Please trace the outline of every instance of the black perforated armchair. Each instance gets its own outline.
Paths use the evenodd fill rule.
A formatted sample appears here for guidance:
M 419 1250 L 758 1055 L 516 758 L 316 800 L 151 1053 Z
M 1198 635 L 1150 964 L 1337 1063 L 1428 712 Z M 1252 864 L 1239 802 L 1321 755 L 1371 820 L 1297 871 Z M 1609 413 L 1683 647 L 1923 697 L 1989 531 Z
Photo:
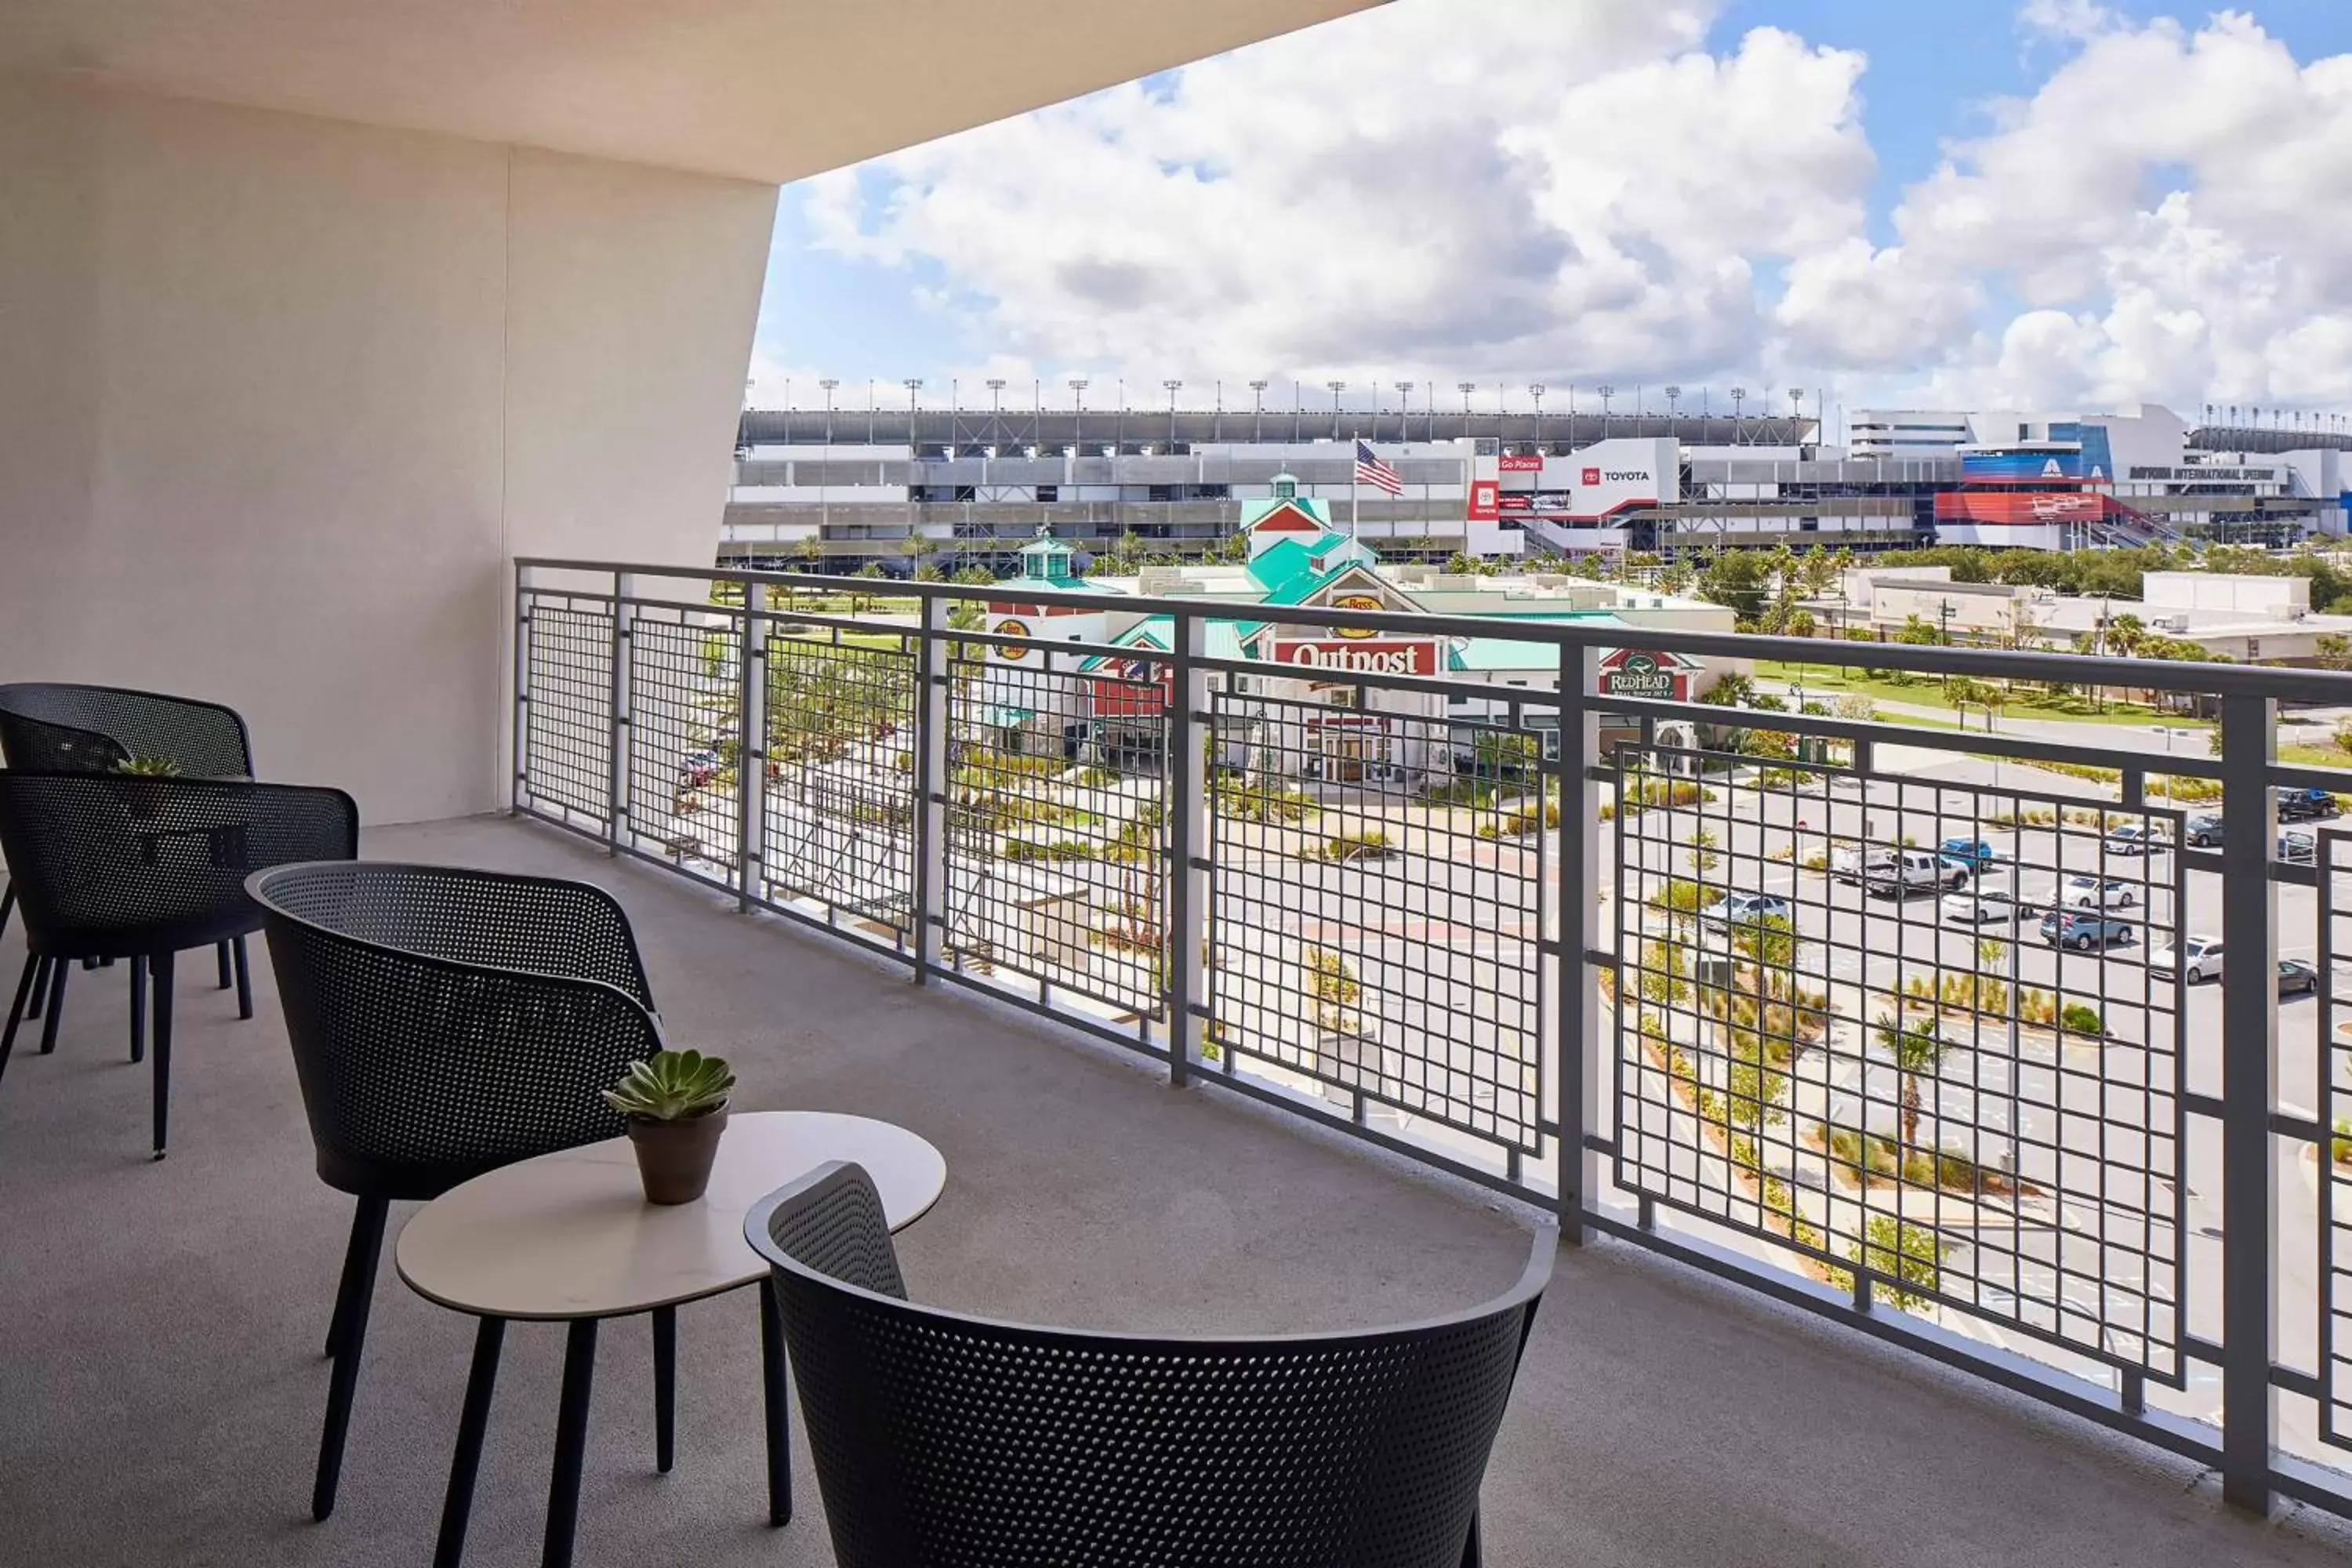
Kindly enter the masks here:
M 253 878 L 250 892 L 266 912 L 267 936 L 322 1181 L 359 1198 L 326 1348 L 335 1365 L 313 1494 L 314 1518 L 331 1512 L 390 1201 L 430 1199 L 478 1174 L 529 1157 L 619 1136 L 625 1128 L 599 1094 L 663 1044 L 648 984 L 626 916 L 607 893 L 585 884 L 450 867 L 362 862 L 281 867 Z
M 0 684 L 0 752 L 11 767 L 31 771 L 116 773 L 133 762 L 169 763 L 182 777 L 242 780 L 255 776 L 249 736 L 244 719 L 231 708 L 204 700 L 121 688 L 64 683 Z M 43 963 L 34 976 L 28 1016 L 48 1016 L 44 1042 L 53 1046 L 68 973 L 65 965 Z M 218 946 L 218 982 L 223 990 L 236 985 L 241 1016 L 252 1016 L 249 970 L 242 936 Z M 142 995 L 148 980 L 142 960 L 133 960 L 130 979 L 133 1021 L 131 1055 L 134 1063 L 143 1055 Z M 5 933 L 14 887 L 0 894 L 0 931 Z
M 771 1262 L 836 1560 L 845 1568 L 1004 1568 L 1048 1562 L 1154 1568 L 1476 1568 L 1478 1488 L 1556 1249 L 1556 1230 L 1540 1229 L 1521 1280 L 1503 1297 L 1464 1313 L 1399 1328 L 1263 1338 L 1173 1338 L 1076 1331 L 995 1321 L 909 1303 L 877 1195 L 862 1168 L 835 1162 L 761 1202 L 747 1218 L 746 1239 Z
M 241 938 L 261 927 L 261 912 L 246 893 L 246 879 L 257 868 L 356 854 L 357 813 L 350 796 L 332 789 L 198 779 L 141 777 L 80 773 L 44 773 L 0 770 L 0 837 L 25 926 L 27 954 L 0 1044 L 0 1070 L 4 1072 L 41 972 L 61 976 L 71 963 L 132 959 L 135 973 L 152 971 L 153 993 L 152 1151 L 161 1159 L 167 1143 L 174 963 L 177 952 Z M 58 990 L 52 989 L 42 1044 L 44 1054 L 55 1048 Z M 133 988 L 134 1035 L 142 992 Z

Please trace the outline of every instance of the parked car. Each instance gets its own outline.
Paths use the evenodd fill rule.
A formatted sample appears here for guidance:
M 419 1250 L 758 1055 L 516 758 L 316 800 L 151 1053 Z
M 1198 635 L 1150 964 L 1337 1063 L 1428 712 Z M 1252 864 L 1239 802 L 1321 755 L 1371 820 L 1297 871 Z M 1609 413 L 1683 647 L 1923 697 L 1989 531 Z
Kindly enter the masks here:
M 2160 828 L 2143 824 L 2126 824 L 2110 829 L 2105 836 L 2104 846 L 2109 853 L 2133 855 L 2157 852 L 2170 848 L 2170 840 Z
M 2002 861 L 2007 858 L 1989 842 L 1978 838 L 1953 837 L 1943 840 L 1937 851 L 1943 858 L 1979 868 Z
M 2153 951 L 2148 957 L 2151 968 L 2168 969 L 2179 962 L 2185 983 L 2195 984 L 2219 979 L 2224 972 L 2224 946 L 2221 938 L 2191 935 L 2180 941 L 2177 947 L 2170 945 Z
M 2306 830 L 2294 829 L 2280 832 L 2276 841 L 2276 857 L 2282 861 L 2293 864 L 2314 864 L 2316 859 L 2316 843 L 2315 835 Z
M 2121 879 L 2078 875 L 2067 879 L 2061 889 L 2056 901 L 2063 906 L 2087 909 L 2128 909 L 2137 901 L 2134 885 Z
M 1955 891 L 1968 885 L 1972 872 L 1967 865 L 1925 851 L 1908 849 L 1881 853 L 1872 857 L 1864 868 L 1863 879 L 1866 890 L 1885 896 L 1899 896 L 1915 891 L 1939 889 Z
M 2276 811 L 2280 820 L 2305 820 L 2332 818 L 2340 814 L 2335 795 L 2330 791 L 2314 786 L 2306 788 L 2281 787 L 2276 792 Z
M 2300 959 L 2285 958 L 2277 962 L 2277 989 L 2280 995 L 2315 993 L 2318 987 L 2317 971 L 2312 963 Z
M 2052 945 L 2084 951 L 2131 944 L 2137 938 L 2131 923 L 2091 910 L 2053 910 L 2044 915 L 2040 926 L 2041 936 Z
M 1703 921 L 1720 924 L 1752 923 L 1768 917 L 1775 917 L 1793 922 L 1793 909 L 1787 899 L 1772 894 L 1731 892 L 1698 910 L 1698 918 Z
M 2224 816 L 2218 810 L 2192 814 L 2186 818 L 2183 825 L 2183 836 L 2187 843 L 2197 847 L 2219 847 L 2224 843 Z
M 2032 907 L 2022 902 L 2009 889 L 1980 885 L 1973 889 L 1965 889 L 1947 893 L 1941 900 L 1941 911 L 1948 921 L 1979 923 L 1992 921 L 2012 922 L 2034 913 Z

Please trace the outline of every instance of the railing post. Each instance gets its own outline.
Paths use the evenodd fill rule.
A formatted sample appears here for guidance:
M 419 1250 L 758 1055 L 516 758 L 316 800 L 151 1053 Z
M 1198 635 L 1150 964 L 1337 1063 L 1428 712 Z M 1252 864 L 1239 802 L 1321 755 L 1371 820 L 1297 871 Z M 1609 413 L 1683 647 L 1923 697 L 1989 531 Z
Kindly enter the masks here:
M 528 781 L 525 763 L 530 696 L 529 687 L 530 621 L 527 567 L 518 565 L 515 577 L 511 690 L 509 708 L 509 816 L 521 811 Z
M 2222 805 L 2228 826 L 2222 849 L 2223 1025 L 2222 1100 L 2223 1497 L 2233 1505 L 2267 1515 L 2277 1412 L 2272 1386 L 2279 1256 L 2272 1121 L 2277 1091 L 2276 921 L 2271 859 L 2278 825 L 2270 768 L 2275 758 L 2276 703 L 2267 697 L 2224 697 L 2221 718 Z
M 1202 1055 L 1208 1002 L 1207 949 L 1212 932 L 1208 874 L 1195 867 L 1209 846 L 1209 767 L 1206 752 L 1213 733 L 1208 672 L 1198 666 L 1206 650 L 1206 621 L 1196 614 L 1179 614 L 1174 626 L 1169 749 L 1165 791 L 1166 841 L 1168 857 L 1165 984 L 1171 1085 L 1181 1087 Z
M 635 609 L 627 601 L 635 590 L 633 575 L 616 571 L 614 579 L 612 652 L 609 671 L 608 751 L 608 854 L 616 855 L 628 837 L 631 805 L 631 705 L 633 700 L 632 641 Z
M 764 861 L 767 665 L 765 602 L 766 584 L 746 582 L 743 586 L 744 600 L 739 667 L 741 682 L 737 761 L 739 804 L 739 846 L 738 858 L 739 910 L 748 913 L 756 897 L 764 896 Z
M 927 983 L 940 961 L 940 948 L 946 933 L 949 840 L 947 827 L 951 751 L 952 629 L 948 623 L 952 601 L 942 595 L 926 595 L 921 602 L 917 661 L 915 770 L 912 918 L 914 928 L 914 978 L 918 984 Z
M 1583 1238 L 1583 1212 L 1604 1182 L 1602 1157 L 1584 1143 L 1605 1100 L 1609 1077 L 1601 1044 L 1601 1012 L 1594 970 L 1587 958 L 1601 887 L 1601 786 L 1592 774 L 1599 759 L 1599 713 L 1590 700 L 1598 690 L 1599 648 L 1571 644 L 1560 647 L 1558 675 L 1559 705 L 1558 757 L 1559 875 L 1553 958 L 1559 1140 L 1559 1208 L 1562 1239 L 1580 1246 Z

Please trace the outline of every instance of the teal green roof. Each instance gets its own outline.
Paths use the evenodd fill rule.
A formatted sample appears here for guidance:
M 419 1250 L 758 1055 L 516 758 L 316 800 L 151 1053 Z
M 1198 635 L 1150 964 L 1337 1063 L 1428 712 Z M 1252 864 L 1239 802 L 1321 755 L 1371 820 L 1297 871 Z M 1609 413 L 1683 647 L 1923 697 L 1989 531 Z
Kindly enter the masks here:
M 1369 563 L 1351 559 L 1318 573 L 1311 562 L 1349 542 L 1344 534 L 1327 533 L 1311 542 L 1288 540 L 1263 550 L 1247 564 L 1248 573 L 1265 587 L 1266 604 L 1297 605 L 1352 569 L 1370 569 Z
M 1255 629 L 1256 623 L 1238 623 L 1222 620 L 1205 622 L 1204 652 L 1209 658 L 1239 659 L 1244 657 L 1241 644 L 1247 633 Z M 1114 639 L 1115 647 L 1148 647 L 1164 652 L 1172 650 L 1173 623 L 1170 616 L 1149 616 Z M 1081 661 L 1080 670 L 1090 672 L 1101 667 L 1106 660 L 1099 657 Z
M 982 725 L 992 728 L 1018 728 L 1034 716 L 1034 710 L 1030 709 L 995 705 L 987 705 L 979 710 Z

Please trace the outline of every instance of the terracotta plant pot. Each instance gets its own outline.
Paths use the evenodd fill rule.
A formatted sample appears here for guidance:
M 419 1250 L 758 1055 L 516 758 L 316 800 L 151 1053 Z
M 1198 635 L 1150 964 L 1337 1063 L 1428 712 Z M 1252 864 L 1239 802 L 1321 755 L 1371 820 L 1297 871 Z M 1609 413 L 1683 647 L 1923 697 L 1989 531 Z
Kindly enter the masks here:
M 625 1124 L 638 1163 L 646 1198 L 652 1205 L 677 1205 L 699 1200 L 707 1190 L 719 1142 L 728 1121 L 728 1108 L 723 1105 L 703 1114 L 677 1121 L 659 1121 L 631 1116 Z

